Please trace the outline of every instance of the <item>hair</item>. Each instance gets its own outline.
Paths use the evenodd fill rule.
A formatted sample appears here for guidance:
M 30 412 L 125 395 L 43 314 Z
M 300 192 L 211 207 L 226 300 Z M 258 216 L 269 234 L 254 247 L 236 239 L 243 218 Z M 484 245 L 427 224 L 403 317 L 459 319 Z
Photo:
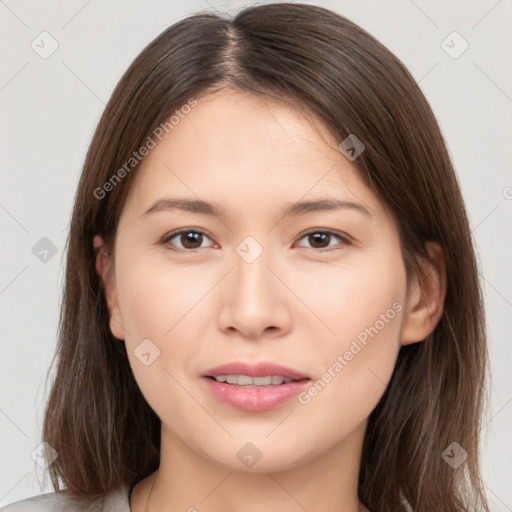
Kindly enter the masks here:
M 125 345 L 112 336 L 103 285 L 95 267 L 94 235 L 100 234 L 111 254 L 122 207 L 139 165 L 125 166 L 161 124 L 191 99 L 227 88 L 265 96 L 300 106 L 323 124 L 339 142 L 354 134 L 365 144 L 365 151 L 351 163 L 391 214 L 398 227 L 407 277 L 422 276 L 420 261 L 429 258 L 425 242 L 436 241 L 444 251 L 447 285 L 443 315 L 426 340 L 401 347 L 390 383 L 369 418 L 363 446 L 357 493 L 362 503 L 374 512 L 489 510 L 479 469 L 479 440 L 488 365 L 483 301 L 472 237 L 460 188 L 439 125 L 421 90 L 402 62 L 375 38 L 350 20 L 325 8 L 297 3 L 277 3 L 251 6 L 232 16 L 202 12 L 188 17 L 167 28 L 136 57 L 118 83 L 97 126 L 85 160 L 76 195 L 67 245 L 67 258 L 56 354 L 57 368 L 45 412 L 42 438 L 59 453 L 48 469 L 56 492 L 61 490 L 61 480 L 67 492 L 77 499 L 96 498 L 122 485 L 133 485 L 159 468 L 161 421 L 141 394 L 129 365 Z M 455 469 L 444 461 L 441 453 L 455 441 L 467 452 L 467 460 Z

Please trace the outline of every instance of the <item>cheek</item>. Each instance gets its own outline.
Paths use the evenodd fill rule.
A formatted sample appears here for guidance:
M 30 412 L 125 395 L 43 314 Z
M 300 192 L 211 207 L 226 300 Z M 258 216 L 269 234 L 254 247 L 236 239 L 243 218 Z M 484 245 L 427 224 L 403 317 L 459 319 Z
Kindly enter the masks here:
M 118 279 L 118 298 L 123 322 L 128 332 L 127 338 L 132 344 L 145 338 L 151 338 L 157 342 L 168 341 L 187 321 L 187 317 L 206 292 L 209 279 L 204 279 L 179 266 L 174 266 L 168 262 L 153 261 L 149 258 L 143 256 L 139 258 L 127 259 L 120 263 L 117 273 Z
M 360 265 L 349 265 L 337 268 L 327 267 L 316 272 L 302 272 L 300 280 L 296 283 L 295 287 L 304 299 L 306 306 L 317 315 L 316 325 L 320 321 L 323 339 L 329 347 L 338 350 L 343 349 L 362 332 L 360 337 L 364 343 L 366 328 L 370 328 L 377 323 L 377 330 L 387 332 L 382 338 L 388 338 L 393 333 L 398 334 L 400 321 L 396 321 L 399 306 L 391 307 L 396 302 L 402 304 L 406 288 L 406 279 L 405 272 L 399 256 L 396 260 L 390 256 L 387 262 L 381 260 L 378 265 L 373 261 L 366 265 L 363 260 Z
M 405 271 L 399 257 L 391 257 L 377 265 L 356 268 L 332 274 L 328 288 L 309 297 L 316 303 L 312 308 L 322 312 L 322 319 L 333 331 L 324 336 L 324 343 L 317 360 L 319 369 L 315 382 L 298 400 L 325 421 L 329 419 L 338 424 L 346 420 L 347 411 L 350 411 L 351 421 L 355 425 L 368 416 L 380 399 L 391 377 L 395 365 L 400 343 L 401 328 L 403 321 L 406 280 Z
M 118 279 L 119 305 L 126 333 L 125 344 L 129 361 L 134 377 L 141 392 L 150 406 L 163 421 L 171 421 L 166 416 L 167 410 L 179 415 L 186 415 L 187 411 L 183 408 L 183 404 L 191 404 L 178 383 L 183 382 L 182 374 L 187 371 L 187 363 L 194 348 L 191 343 L 186 327 L 192 327 L 188 321 L 187 312 L 197 300 L 197 294 L 187 286 L 186 277 L 180 277 L 179 271 L 162 273 L 153 266 L 147 270 L 139 259 L 138 265 L 128 264 L 119 266 Z
M 186 396 L 182 397 L 179 382 L 183 382 L 183 376 L 193 371 L 190 367 L 199 348 L 202 337 L 200 332 L 201 324 L 197 315 L 204 315 L 205 302 L 203 301 L 216 278 L 211 273 L 203 275 L 179 265 L 173 265 L 164 259 L 157 261 L 141 254 L 132 253 L 116 260 L 116 271 L 119 307 L 126 333 L 125 342 L 129 361 L 135 378 L 145 398 L 155 410 L 161 411 L 169 407 L 170 402 L 175 402 L 174 406 L 179 408 L 180 397 L 186 404 L 190 401 Z

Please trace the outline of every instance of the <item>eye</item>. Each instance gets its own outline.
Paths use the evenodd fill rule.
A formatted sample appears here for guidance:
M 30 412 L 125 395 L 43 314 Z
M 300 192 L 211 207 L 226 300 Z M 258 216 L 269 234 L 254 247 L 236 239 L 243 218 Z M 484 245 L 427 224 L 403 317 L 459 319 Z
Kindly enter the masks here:
M 205 238 L 209 238 L 206 234 L 199 230 L 188 228 L 170 233 L 162 239 L 162 244 L 169 245 L 171 250 L 180 250 L 188 252 L 196 252 L 197 249 L 203 248 L 202 243 Z M 178 242 L 183 244 L 176 249 L 171 246 L 176 245 L 177 244 L 171 241 L 177 239 Z
M 341 244 L 337 244 L 331 245 L 330 243 L 333 239 L 338 239 L 341 243 L 342 246 L 351 244 L 348 238 L 336 232 L 330 230 L 312 229 L 307 232 L 302 236 L 301 240 L 305 238 L 309 241 L 312 245 L 311 249 L 317 252 L 326 252 L 336 250 L 336 246 Z M 327 247 L 335 247 L 333 248 L 325 248 Z
M 200 249 L 209 246 L 203 246 L 204 239 L 210 239 L 208 235 L 200 230 L 189 228 L 178 230 L 167 235 L 162 239 L 161 243 L 167 245 L 171 250 L 189 252 L 196 252 Z M 300 240 L 306 238 L 312 244 L 311 249 L 316 252 L 326 252 L 336 250 L 337 245 L 345 246 L 350 244 L 350 240 L 346 237 L 336 232 L 329 230 L 313 229 L 303 234 Z M 330 243 L 336 239 L 342 243 L 334 244 Z

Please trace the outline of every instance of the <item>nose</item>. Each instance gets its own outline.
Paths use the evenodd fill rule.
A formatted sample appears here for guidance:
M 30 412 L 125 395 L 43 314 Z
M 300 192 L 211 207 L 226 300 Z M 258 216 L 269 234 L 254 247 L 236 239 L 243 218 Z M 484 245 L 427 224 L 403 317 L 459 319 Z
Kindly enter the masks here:
M 257 340 L 261 338 L 275 338 L 283 336 L 290 330 L 292 317 L 290 308 L 293 295 L 283 282 L 284 278 L 279 270 L 276 259 L 271 257 L 270 251 L 264 250 L 254 261 L 246 260 L 238 254 L 234 254 L 233 261 L 233 268 L 226 278 L 223 288 L 223 302 L 219 316 L 219 327 L 223 332 L 235 333 L 249 340 Z

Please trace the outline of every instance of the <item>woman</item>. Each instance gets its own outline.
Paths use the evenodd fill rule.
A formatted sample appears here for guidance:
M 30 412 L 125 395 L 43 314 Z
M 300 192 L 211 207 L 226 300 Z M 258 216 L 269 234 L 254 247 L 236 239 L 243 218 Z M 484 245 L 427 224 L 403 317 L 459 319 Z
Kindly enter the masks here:
M 105 511 L 218 510 L 437 511 L 488 510 L 479 471 L 478 435 L 487 358 L 482 300 L 468 222 L 456 177 L 435 118 L 421 91 L 401 62 L 374 38 L 346 18 L 322 8 L 292 2 L 249 7 L 230 20 L 211 14 L 192 15 L 167 29 L 136 58 L 115 89 L 92 140 L 77 191 L 70 233 L 56 375 L 42 428 L 55 492 L 13 504 L 3 510 L 81 510 L 82 505 Z

